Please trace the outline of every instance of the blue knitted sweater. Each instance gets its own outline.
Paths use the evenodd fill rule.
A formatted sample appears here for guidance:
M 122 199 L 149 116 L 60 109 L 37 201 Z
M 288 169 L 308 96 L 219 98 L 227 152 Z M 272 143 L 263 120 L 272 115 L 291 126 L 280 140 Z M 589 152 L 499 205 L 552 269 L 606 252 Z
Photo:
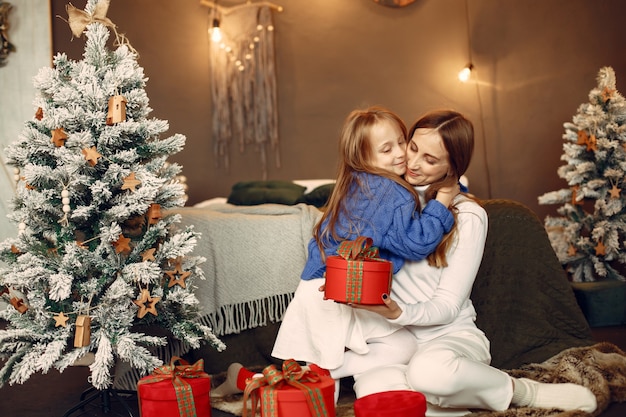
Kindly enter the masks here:
M 392 261 L 395 274 L 406 260 L 420 261 L 433 252 L 442 239 L 443 235 L 451 230 L 454 220 L 452 213 L 440 202 L 432 200 L 424 207 L 421 213 L 415 211 L 415 202 L 413 196 L 405 188 L 388 178 L 366 173 L 355 173 L 362 186 L 354 185 L 345 200 L 350 219 L 340 214 L 337 224 L 337 231 L 340 236 L 340 241 L 332 240 L 325 249 L 326 257 L 335 255 L 341 240 L 352 240 L 359 236 L 365 236 L 373 238 L 373 245 L 379 248 L 381 258 Z M 301 278 L 305 280 L 322 277 L 326 268 L 315 239 L 311 239 L 308 246 L 308 257 Z

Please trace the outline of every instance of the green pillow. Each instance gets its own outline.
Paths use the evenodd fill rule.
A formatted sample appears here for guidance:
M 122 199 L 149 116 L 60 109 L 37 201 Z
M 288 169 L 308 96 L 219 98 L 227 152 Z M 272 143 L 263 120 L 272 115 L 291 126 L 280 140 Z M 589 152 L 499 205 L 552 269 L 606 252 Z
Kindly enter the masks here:
M 245 181 L 236 183 L 232 188 L 229 196 L 226 202 L 236 205 L 255 205 L 269 203 L 292 205 L 296 204 L 306 188 L 289 181 L 273 180 L 259 180 L 255 181 Z
M 328 183 L 320 186 L 314 189 L 310 192 L 301 196 L 298 202 L 309 204 L 314 206 L 318 208 L 325 206 L 334 188 L 335 183 Z

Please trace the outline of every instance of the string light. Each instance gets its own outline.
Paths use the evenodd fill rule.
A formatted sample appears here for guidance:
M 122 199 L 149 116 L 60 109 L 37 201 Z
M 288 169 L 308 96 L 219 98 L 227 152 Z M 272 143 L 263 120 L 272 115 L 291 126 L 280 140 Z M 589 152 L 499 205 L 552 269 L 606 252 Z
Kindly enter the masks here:
M 220 27 L 220 23 L 219 19 L 215 18 L 214 17 L 212 21 L 212 25 L 209 29 L 209 33 L 211 37 L 211 40 L 216 43 L 220 43 L 222 39 L 222 33 Z
M 466 82 L 470 79 L 473 68 L 473 64 L 470 63 L 465 66 L 458 74 L 458 79 L 462 82 Z

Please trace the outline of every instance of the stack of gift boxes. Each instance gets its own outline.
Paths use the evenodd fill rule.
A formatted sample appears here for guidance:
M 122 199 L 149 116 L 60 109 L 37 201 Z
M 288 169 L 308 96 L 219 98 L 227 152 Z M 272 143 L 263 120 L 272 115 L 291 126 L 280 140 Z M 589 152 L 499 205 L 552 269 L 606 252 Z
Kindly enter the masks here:
M 280 369 L 273 365 L 266 367 L 260 376 L 249 380 L 243 395 L 243 417 L 255 416 L 258 408 L 261 417 L 335 417 L 335 382 L 330 376 L 318 374 L 307 367 L 303 368 L 295 360 L 286 360 Z M 202 359 L 191 366 L 177 357 L 168 365 L 159 367 L 150 375 L 141 379 L 137 385 L 141 417 L 179 416 L 184 417 L 210 417 L 210 376 L 204 372 Z M 339 302 L 366 304 L 382 304 L 382 295 L 391 290 L 392 263 L 378 257 L 378 249 L 372 246 L 372 239 L 365 237 L 360 237 L 352 241 L 343 241 L 338 250 L 338 255 L 327 258 L 325 297 Z M 354 404 L 355 417 L 424 417 L 426 410 L 426 402 L 423 394 L 411 391 L 390 391 L 370 395 L 357 399 Z

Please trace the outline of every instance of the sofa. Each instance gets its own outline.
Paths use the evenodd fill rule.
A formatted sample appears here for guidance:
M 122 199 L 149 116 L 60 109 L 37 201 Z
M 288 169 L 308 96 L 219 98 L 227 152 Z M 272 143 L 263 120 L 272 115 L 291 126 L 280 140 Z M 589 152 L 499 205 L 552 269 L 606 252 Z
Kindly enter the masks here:
M 489 228 L 484 255 L 475 283 L 472 298 L 478 315 L 477 324 L 486 334 L 490 340 L 494 366 L 504 369 L 516 368 L 523 364 L 543 361 L 567 348 L 590 345 L 594 343 L 589 325 L 579 307 L 568 279 L 551 246 L 542 222 L 529 208 L 515 201 L 500 199 L 482 201 L 489 217 Z M 231 362 L 240 362 L 247 366 L 260 366 L 271 363 L 278 363 L 270 355 L 280 318 L 275 315 L 258 326 L 249 326 L 245 330 L 221 334 L 220 338 L 226 343 L 227 349 L 221 353 L 208 348 L 190 352 L 192 359 L 203 358 L 208 373 L 218 373 L 224 371 Z M 293 253 L 262 254 L 262 256 L 274 256 L 278 259 L 299 259 L 304 262 L 302 245 L 288 245 Z M 265 249 L 273 247 L 272 238 L 267 235 Z M 299 244 L 308 240 L 308 236 L 298 240 Z M 247 314 L 244 308 L 239 310 L 239 314 Z M 297 276 L 293 276 L 294 287 L 297 283 Z M 302 265 L 297 265 L 294 270 L 301 269 Z M 255 262 L 247 258 L 246 262 Z

